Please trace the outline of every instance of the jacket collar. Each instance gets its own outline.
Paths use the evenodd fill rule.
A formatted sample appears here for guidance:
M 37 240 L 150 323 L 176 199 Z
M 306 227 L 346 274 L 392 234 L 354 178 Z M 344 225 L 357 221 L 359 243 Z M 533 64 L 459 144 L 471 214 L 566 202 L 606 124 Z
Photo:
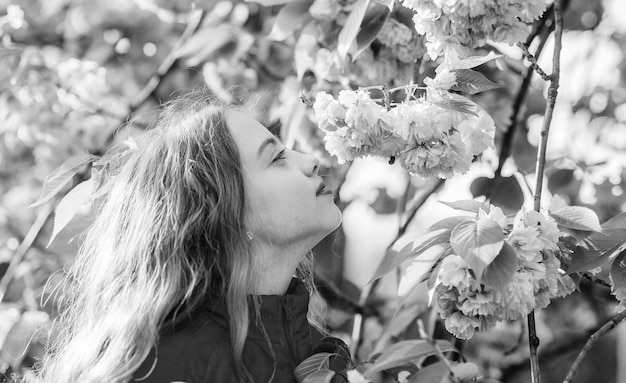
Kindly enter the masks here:
M 248 339 L 260 340 L 283 343 L 285 331 L 290 331 L 292 337 L 301 338 L 309 335 L 310 328 L 307 319 L 307 315 L 310 295 L 303 282 L 298 279 L 293 278 L 285 295 L 265 295 L 249 296 L 249 310 L 251 319 L 249 328 Z M 229 328 L 229 317 L 225 302 L 221 300 L 216 303 L 209 304 L 207 308 L 210 314 L 210 319 L 225 329 Z M 256 307 L 258 307 L 259 316 L 256 315 Z

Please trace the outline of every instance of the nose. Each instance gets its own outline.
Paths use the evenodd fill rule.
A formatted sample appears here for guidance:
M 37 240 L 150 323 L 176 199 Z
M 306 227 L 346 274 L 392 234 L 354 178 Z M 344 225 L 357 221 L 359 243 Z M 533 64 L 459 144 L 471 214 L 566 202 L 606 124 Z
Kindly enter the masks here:
M 302 165 L 303 171 L 305 175 L 310 176 L 317 176 L 319 169 L 319 161 L 315 156 L 311 155 L 305 154 L 305 158 Z

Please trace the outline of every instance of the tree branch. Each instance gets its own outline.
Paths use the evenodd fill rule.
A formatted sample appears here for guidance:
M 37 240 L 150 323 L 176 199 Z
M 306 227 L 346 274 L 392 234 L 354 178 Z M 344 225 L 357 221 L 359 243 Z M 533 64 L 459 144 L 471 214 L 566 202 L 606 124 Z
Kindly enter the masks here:
M 561 0 L 554 0 L 554 18 L 555 22 L 554 43 L 554 47 L 551 79 L 548 91 L 547 107 L 545 113 L 541 132 L 539 149 L 538 150 L 535 182 L 534 205 L 534 209 L 539 212 L 541 205 L 541 198 L 545 166 L 548 135 L 558 92 L 560 76 L 560 56 L 562 45 L 562 35 L 563 23 L 561 5 Z M 538 353 L 539 339 L 536 334 L 534 310 L 528 316 L 529 345 L 532 383 L 541 383 L 541 376 L 538 358 Z
M 550 81 L 550 77 L 539 65 L 535 56 L 530 52 L 525 44 L 518 42 L 517 46 L 522 50 L 523 55 L 529 62 L 532 69 L 545 81 Z
M 580 366 L 582 361 L 586 355 L 592 347 L 599 339 L 603 335 L 617 326 L 621 322 L 626 318 L 626 309 L 615 316 L 601 327 L 595 332 L 590 336 L 583 348 L 578 355 L 572 366 L 569 371 L 563 383 L 571 383 Z
M 517 126 L 518 117 L 525 99 L 528 92 L 533 74 L 534 73 L 531 67 L 528 67 L 525 72 L 523 79 L 513 104 L 513 111 L 511 116 L 509 125 L 503 137 L 499 157 L 498 167 L 496 169 L 494 178 L 499 178 L 501 174 L 502 169 L 505 162 L 511 154 L 513 137 L 514 137 Z M 546 20 L 544 22 L 539 29 L 540 33 L 538 34 L 540 41 L 534 56 L 539 57 L 545 45 L 550 29 Z

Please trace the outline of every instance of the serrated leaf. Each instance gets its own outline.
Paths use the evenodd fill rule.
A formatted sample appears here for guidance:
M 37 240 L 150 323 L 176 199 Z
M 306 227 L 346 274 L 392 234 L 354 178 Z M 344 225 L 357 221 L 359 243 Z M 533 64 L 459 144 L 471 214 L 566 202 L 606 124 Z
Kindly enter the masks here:
M 306 377 L 318 371 L 323 370 L 328 370 L 330 363 L 329 361 L 333 354 L 325 352 L 314 354 L 299 364 L 294 371 L 294 376 L 298 382 L 303 382 Z
M 357 45 L 357 53 L 353 59 L 357 57 L 363 50 L 367 49 L 380 32 L 389 18 L 390 14 L 390 10 L 386 5 L 378 4 L 374 4 L 374 6 L 369 9 L 364 18 L 361 25 L 361 28 L 356 37 Z
M 419 369 L 418 371 L 409 378 L 408 383 L 440 383 L 449 375 L 450 371 L 446 364 L 440 361 Z
M 517 269 L 518 261 L 516 253 L 514 249 L 509 244 L 505 242 L 497 257 L 488 265 L 484 272 L 482 279 L 482 283 L 496 290 L 505 296 L 508 284 L 510 283 Z
M 571 255 L 571 261 L 567 269 L 567 273 L 571 274 L 572 273 L 587 271 L 600 267 L 610 260 L 611 257 L 626 243 L 623 240 L 611 248 L 607 250 L 588 249 L 578 246 Z
M 396 343 L 384 350 L 368 368 L 364 373 L 365 376 L 381 371 L 409 363 L 417 364 L 419 360 L 425 357 L 437 354 L 437 351 L 431 342 L 424 340 L 405 340 Z M 436 343 L 441 352 L 457 351 L 447 340 L 437 340 Z
M 467 221 L 460 224 L 452 231 L 450 243 L 456 254 L 466 261 L 474 272 L 476 279 L 480 282 L 485 268 L 490 265 L 500 252 L 504 243 L 504 234 L 502 228 L 493 220 L 489 218 L 484 218 L 477 221 Z
M 425 239 L 417 245 L 415 241 L 410 242 L 399 251 L 394 250 L 393 247 L 388 250 L 378 266 L 372 278 L 369 283 L 370 283 L 393 270 L 405 261 L 413 257 L 416 257 L 432 247 L 446 242 L 450 240 L 450 231 L 443 231 L 431 237 Z
M 81 168 L 96 158 L 95 156 L 88 154 L 80 154 L 70 158 L 49 174 L 44 183 L 42 193 L 39 199 L 28 207 L 32 208 L 47 202 L 59 192 L 77 173 Z
M 271 31 L 267 38 L 270 40 L 282 41 L 291 35 L 296 30 L 301 28 L 312 20 L 312 17 L 309 12 L 309 9 L 313 1 L 311 0 L 296 0 L 286 4 L 279 12 L 276 17 L 276 19 Z
M 459 69 L 451 71 L 456 75 L 456 84 L 450 88 L 453 90 L 460 91 L 465 93 L 472 94 L 472 95 L 483 91 L 501 88 L 504 86 L 491 81 L 481 73 L 470 69 Z
M 439 201 L 439 202 L 456 210 L 469 211 L 477 214 L 480 209 L 488 213 L 490 209 L 489 203 L 485 202 L 481 202 L 474 200 L 458 200 L 460 201 L 447 202 L 443 201 Z
M 356 38 L 368 7 L 370 0 L 357 0 L 353 5 L 351 12 L 347 18 L 343 27 L 338 36 L 338 44 L 337 48 L 341 61 L 344 62 L 347 54 Z
M 505 56 L 496 54 L 493 51 L 484 56 L 475 56 L 469 57 L 456 61 L 452 63 L 448 63 L 441 69 L 446 69 L 450 71 L 455 70 L 464 69 L 468 69 L 476 67 L 485 63 L 489 61 L 504 57 Z
M 623 250 L 615 259 L 611 267 L 610 275 L 612 283 L 612 292 L 620 302 L 622 305 L 626 305 L 626 250 Z
M 594 211 L 588 208 L 580 206 L 567 206 L 549 213 L 559 225 L 576 230 L 593 231 L 602 231 L 598 217 Z
M 461 223 L 471 218 L 467 216 L 451 216 L 453 217 L 448 217 L 441 220 L 437 222 L 430 226 L 428 230 L 431 231 L 442 230 L 440 229 L 452 230 Z
M 56 208 L 52 235 L 47 246 L 49 246 L 58 234 L 72 219 L 83 205 L 90 200 L 93 186 L 92 178 L 82 182 L 81 182 L 68 192 L 59 203 Z
M 330 383 L 336 374 L 334 371 L 330 370 L 319 370 L 306 377 L 302 382 L 303 383 Z
M 471 115 L 478 116 L 475 106 L 472 103 L 459 100 L 454 100 L 448 99 L 450 100 L 438 101 L 433 101 L 433 104 L 439 107 L 444 109 Z

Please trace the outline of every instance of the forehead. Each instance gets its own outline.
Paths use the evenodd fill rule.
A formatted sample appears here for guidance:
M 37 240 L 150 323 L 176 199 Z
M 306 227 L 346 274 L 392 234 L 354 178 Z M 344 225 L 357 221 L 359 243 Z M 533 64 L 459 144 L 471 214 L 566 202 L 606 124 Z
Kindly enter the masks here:
M 274 136 L 262 124 L 253 118 L 250 112 L 235 110 L 229 110 L 225 116 L 226 124 L 234 139 L 240 152 L 241 159 L 244 164 L 252 162 L 256 162 L 257 153 L 259 148 L 264 141 Z

